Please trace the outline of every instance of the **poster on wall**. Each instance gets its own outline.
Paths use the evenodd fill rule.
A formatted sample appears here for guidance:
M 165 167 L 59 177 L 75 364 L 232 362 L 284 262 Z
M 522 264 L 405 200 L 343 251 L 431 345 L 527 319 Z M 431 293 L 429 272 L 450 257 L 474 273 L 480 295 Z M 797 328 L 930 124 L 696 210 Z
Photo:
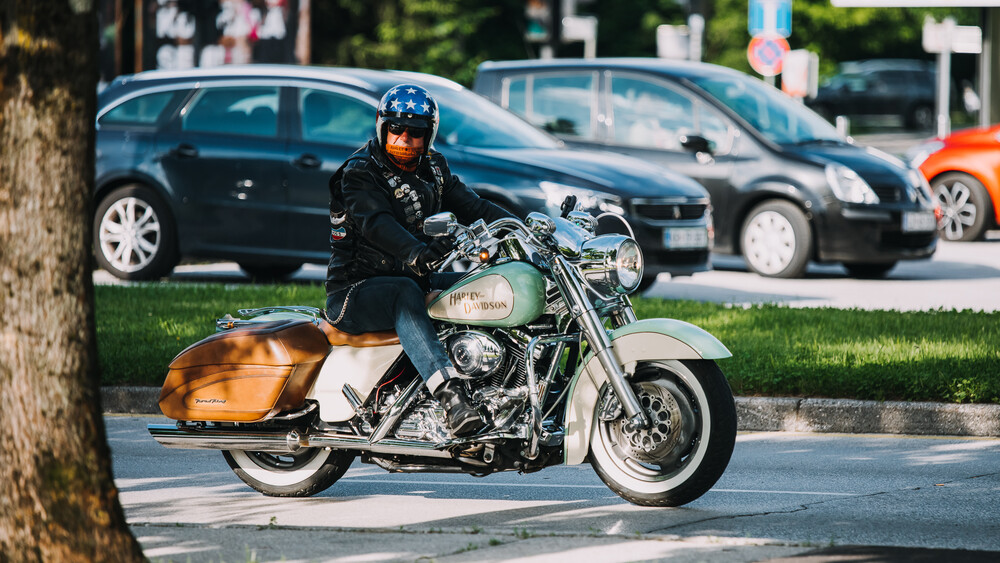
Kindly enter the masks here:
M 307 20 L 308 0 L 224 0 L 210 1 L 188 0 L 145 0 L 142 17 L 142 69 L 180 69 L 217 66 L 225 64 L 270 63 L 308 63 L 307 56 L 297 52 L 296 46 L 301 43 L 299 33 L 308 34 L 308 27 L 299 23 Z

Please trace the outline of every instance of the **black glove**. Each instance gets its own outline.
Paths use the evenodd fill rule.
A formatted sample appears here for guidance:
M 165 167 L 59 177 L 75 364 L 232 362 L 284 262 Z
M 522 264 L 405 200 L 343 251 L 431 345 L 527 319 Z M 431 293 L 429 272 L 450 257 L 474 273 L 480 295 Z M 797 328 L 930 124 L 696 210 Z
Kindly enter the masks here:
M 436 237 L 430 244 L 425 246 L 417 255 L 414 261 L 410 265 L 411 269 L 420 276 L 424 276 L 434 271 L 438 262 L 454 248 L 455 238 L 451 236 L 443 236 L 441 237 Z

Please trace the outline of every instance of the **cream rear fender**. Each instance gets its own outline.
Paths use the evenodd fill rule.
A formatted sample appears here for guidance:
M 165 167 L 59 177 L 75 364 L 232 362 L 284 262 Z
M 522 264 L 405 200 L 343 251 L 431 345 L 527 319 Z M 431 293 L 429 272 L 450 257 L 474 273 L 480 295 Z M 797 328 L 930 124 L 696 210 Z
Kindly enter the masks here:
M 675 360 L 720 359 L 731 357 L 731 353 L 716 337 L 696 326 L 679 320 L 659 318 L 641 320 L 614 330 L 610 335 L 616 356 L 621 363 L 626 374 L 633 374 L 638 362 Z M 568 400 L 565 428 L 564 459 L 567 465 L 581 464 L 587 456 L 596 407 L 601 389 L 608 380 L 608 376 L 597 358 L 592 354 L 587 354 L 572 382 Z
M 306 399 L 314 399 L 318 402 L 320 419 L 330 423 L 347 421 L 355 415 L 355 411 L 343 392 L 344 384 L 349 384 L 356 392 L 361 401 L 365 401 L 383 376 L 387 372 L 403 353 L 402 345 L 396 344 L 383 346 L 365 347 L 334 346 L 324 362 L 313 386 L 307 394 Z

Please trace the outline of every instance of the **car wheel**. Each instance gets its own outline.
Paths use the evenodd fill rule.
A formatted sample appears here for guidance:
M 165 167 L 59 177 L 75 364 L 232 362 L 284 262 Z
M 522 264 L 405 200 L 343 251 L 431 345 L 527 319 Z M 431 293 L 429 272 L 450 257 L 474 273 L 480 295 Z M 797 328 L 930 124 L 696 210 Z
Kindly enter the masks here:
M 239 265 L 241 269 L 255 281 L 265 282 L 274 281 L 282 281 L 301 268 L 302 264 L 264 264 L 244 263 L 240 262 Z
M 890 262 L 886 263 L 848 263 L 842 264 L 850 276 L 862 279 L 880 279 L 885 277 L 895 266 L 897 262 Z
M 790 202 L 781 200 L 772 200 L 763 203 L 752 209 L 743 225 L 741 233 L 741 248 L 744 259 L 752 270 L 765 277 L 794 278 L 801 277 L 806 269 L 812 244 L 812 235 L 806 216 L 797 206 Z
M 906 117 L 906 128 L 913 130 L 930 130 L 934 128 L 936 121 L 936 117 L 934 108 L 928 105 L 923 104 L 914 107 Z
M 938 226 L 941 236 L 947 240 L 956 241 L 972 241 L 982 238 L 988 225 L 993 222 L 989 197 L 983 184 L 973 177 L 962 173 L 948 173 L 935 178 L 932 183 L 932 188 L 942 210 L 943 216 Z
M 116 277 L 126 280 L 147 280 L 159 278 L 170 273 L 178 260 L 175 228 L 166 204 L 152 189 L 140 185 L 128 185 L 114 190 L 103 199 L 96 209 L 93 233 L 95 253 L 99 265 Z

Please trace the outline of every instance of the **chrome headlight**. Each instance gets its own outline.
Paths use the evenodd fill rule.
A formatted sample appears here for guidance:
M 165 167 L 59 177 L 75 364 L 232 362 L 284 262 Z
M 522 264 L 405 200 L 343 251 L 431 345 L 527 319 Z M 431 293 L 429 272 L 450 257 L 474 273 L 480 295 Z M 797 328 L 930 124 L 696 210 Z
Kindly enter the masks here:
M 871 204 L 879 203 L 879 199 L 867 182 L 852 169 L 839 164 L 828 164 L 826 168 L 826 174 L 829 185 L 837 198 L 845 202 Z
M 615 293 L 624 294 L 630 293 L 636 289 L 642 279 L 643 269 L 643 257 L 638 244 L 631 238 L 621 235 L 605 235 L 588 240 L 583 244 L 578 265 L 581 274 L 594 289 L 607 294 Z

